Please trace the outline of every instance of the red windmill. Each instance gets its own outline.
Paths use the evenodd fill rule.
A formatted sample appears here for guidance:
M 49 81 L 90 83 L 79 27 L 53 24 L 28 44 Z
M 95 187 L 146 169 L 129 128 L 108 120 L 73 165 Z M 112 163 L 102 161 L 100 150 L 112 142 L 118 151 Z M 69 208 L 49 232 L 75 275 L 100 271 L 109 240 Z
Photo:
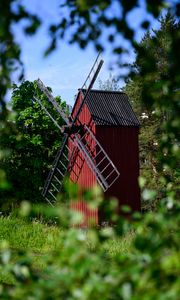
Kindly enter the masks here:
M 70 118 L 67 117 L 49 91 L 38 78 L 37 82 L 38 87 L 42 90 L 58 112 L 65 121 L 66 126 L 60 127 L 57 122 L 47 110 L 39 99 L 35 98 L 47 114 L 58 127 L 64 135 L 61 148 L 58 151 L 51 170 L 46 181 L 43 191 L 43 195 L 48 202 L 52 205 L 56 201 L 56 197 L 60 190 L 65 176 L 68 172 L 71 181 L 76 182 L 80 189 L 89 188 L 98 183 L 102 188 L 106 197 L 116 197 L 119 202 L 119 206 L 126 204 L 130 206 L 133 210 L 140 210 L 140 199 L 138 183 L 139 169 L 139 157 L 138 144 L 139 122 L 129 102 L 126 94 L 121 92 L 96 90 L 91 90 L 103 63 L 98 56 L 86 80 L 81 89 L 79 89 Z M 81 199 L 73 205 L 74 209 L 81 211 L 85 216 L 85 224 L 88 224 L 88 220 L 94 218 L 97 224 L 99 214 L 98 210 L 92 210 L 88 209 L 86 203 Z

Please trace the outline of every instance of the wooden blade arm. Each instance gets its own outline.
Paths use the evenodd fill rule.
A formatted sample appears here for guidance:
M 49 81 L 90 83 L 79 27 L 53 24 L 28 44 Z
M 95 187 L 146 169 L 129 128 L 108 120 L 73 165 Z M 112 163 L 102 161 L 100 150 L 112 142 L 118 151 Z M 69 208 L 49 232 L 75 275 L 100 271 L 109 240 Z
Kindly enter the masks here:
M 105 61 L 101 60 L 100 61 L 96 70 L 91 81 L 90 82 L 90 83 L 87 89 L 83 99 L 77 112 L 72 122 L 72 125 L 74 125 L 79 116 L 79 115 L 81 112 L 82 108 L 85 103 L 88 96 L 90 92 L 90 90 L 91 90 L 98 75 L 104 62 Z
M 66 124 L 69 125 L 69 120 L 65 113 L 64 113 L 55 99 L 47 88 L 40 79 L 37 79 L 37 85 L 40 90 L 45 94 L 48 99 L 52 104 L 55 108 L 58 113 L 59 113 Z
M 42 193 L 43 196 L 46 197 L 46 195 L 50 186 L 52 179 L 56 170 L 56 168 L 58 164 L 60 157 L 61 157 L 66 145 L 68 142 L 68 135 L 66 134 L 63 139 L 62 142 L 61 146 L 56 155 L 55 159 L 53 163 L 53 167 L 49 173 L 44 186 Z

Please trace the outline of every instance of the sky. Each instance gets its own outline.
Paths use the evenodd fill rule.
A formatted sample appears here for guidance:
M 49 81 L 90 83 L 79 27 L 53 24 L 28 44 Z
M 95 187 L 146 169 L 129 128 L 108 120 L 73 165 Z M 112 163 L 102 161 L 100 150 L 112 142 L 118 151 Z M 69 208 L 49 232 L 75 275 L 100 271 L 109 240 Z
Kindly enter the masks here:
M 13 28 L 17 42 L 21 45 L 22 53 L 22 61 L 24 62 L 25 70 L 25 79 L 32 81 L 39 78 L 43 81 L 46 86 L 50 86 L 53 91 L 53 95 L 60 95 L 62 99 L 66 101 L 68 104 L 73 105 L 74 101 L 74 97 L 86 78 L 97 55 L 92 45 L 88 46 L 85 50 L 81 50 L 78 45 L 70 45 L 64 41 L 60 41 L 57 49 L 46 58 L 43 57 L 43 53 L 47 47 L 49 39 L 47 33 L 47 25 L 52 22 L 58 20 L 58 12 L 57 8 L 61 0 L 45 0 L 41 1 L 37 0 L 22 0 L 23 3 L 30 12 L 38 14 L 43 19 L 44 25 L 40 29 L 35 36 L 28 37 L 23 35 L 19 25 Z M 135 9 L 128 17 L 129 24 L 138 29 L 140 22 L 147 16 L 145 13 L 143 0 L 140 0 L 141 4 L 141 9 Z M 104 80 L 108 79 L 110 73 L 109 67 L 114 58 L 110 52 L 110 48 L 101 56 L 105 62 L 98 78 L 104 81 Z M 144 34 L 143 30 L 139 29 L 136 34 L 136 38 L 139 42 Z M 157 28 L 158 24 L 157 20 L 149 19 L 151 22 L 151 26 Z M 133 51 L 128 58 L 128 62 L 132 62 L 134 58 Z M 120 70 L 116 69 L 111 72 L 115 77 Z M 124 82 L 120 80 L 120 86 L 123 86 Z M 95 86 L 95 88 L 98 88 L 98 79 Z

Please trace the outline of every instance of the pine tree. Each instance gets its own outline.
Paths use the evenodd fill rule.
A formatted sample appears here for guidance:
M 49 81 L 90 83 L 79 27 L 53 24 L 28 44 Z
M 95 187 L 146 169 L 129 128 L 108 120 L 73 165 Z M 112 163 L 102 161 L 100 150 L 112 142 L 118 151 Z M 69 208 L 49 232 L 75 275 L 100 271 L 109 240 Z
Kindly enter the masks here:
M 168 11 L 166 16 L 160 18 L 160 28 L 146 33 L 140 44 L 139 51 L 137 55 L 136 60 L 132 67 L 133 71 L 133 76 L 128 80 L 124 90 L 128 95 L 131 101 L 133 107 L 141 122 L 140 139 L 140 156 L 141 176 L 145 177 L 147 182 L 146 186 L 157 191 L 157 195 L 156 199 L 158 201 L 161 197 L 164 183 L 160 180 L 159 180 L 162 174 L 164 176 L 166 171 L 158 161 L 157 153 L 159 149 L 159 142 L 163 132 L 163 122 L 168 119 L 168 115 L 171 111 L 164 110 L 162 104 L 159 108 L 157 104 L 155 110 L 151 105 L 151 99 L 147 99 L 147 101 L 142 101 L 144 87 L 151 88 L 155 82 L 157 86 L 160 81 L 168 78 L 168 68 L 171 63 L 171 58 L 169 55 L 169 51 L 171 40 L 170 35 L 174 32 L 178 33 L 179 25 Z M 152 203 L 143 203 L 143 209 L 151 209 L 156 206 L 156 201 Z M 167 175 L 174 178 L 174 184 L 176 185 L 178 175 L 177 175 L 172 171 L 166 174 Z M 151 71 L 146 76 L 142 76 L 143 70 L 147 70 L 148 66 Z M 161 91 L 162 94 L 165 91 Z

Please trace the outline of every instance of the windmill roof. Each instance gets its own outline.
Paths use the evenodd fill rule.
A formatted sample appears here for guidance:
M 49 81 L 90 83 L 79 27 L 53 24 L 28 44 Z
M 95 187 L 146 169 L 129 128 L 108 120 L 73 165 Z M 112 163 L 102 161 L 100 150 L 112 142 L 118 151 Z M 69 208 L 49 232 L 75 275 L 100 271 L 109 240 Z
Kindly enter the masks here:
M 128 97 L 125 93 L 117 91 L 97 90 L 91 90 L 88 96 L 87 95 L 86 103 L 94 121 L 96 125 L 122 126 L 134 126 L 139 127 L 140 123 L 135 114 L 129 102 Z M 81 92 L 85 93 L 85 89 Z

